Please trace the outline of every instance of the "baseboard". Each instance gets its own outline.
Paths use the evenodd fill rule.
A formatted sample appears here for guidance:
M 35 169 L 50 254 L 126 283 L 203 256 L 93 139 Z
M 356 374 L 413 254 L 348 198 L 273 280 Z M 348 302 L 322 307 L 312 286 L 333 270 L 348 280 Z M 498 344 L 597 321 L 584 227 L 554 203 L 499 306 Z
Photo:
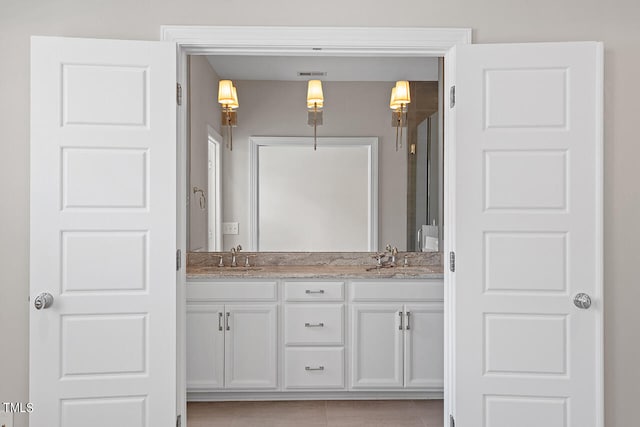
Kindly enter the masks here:
M 194 392 L 187 392 L 187 401 L 192 402 L 238 401 L 268 401 L 291 400 L 414 400 L 443 399 L 443 391 L 409 391 L 403 390 L 401 391 L 315 391 L 311 392 L 305 391 L 279 392 Z

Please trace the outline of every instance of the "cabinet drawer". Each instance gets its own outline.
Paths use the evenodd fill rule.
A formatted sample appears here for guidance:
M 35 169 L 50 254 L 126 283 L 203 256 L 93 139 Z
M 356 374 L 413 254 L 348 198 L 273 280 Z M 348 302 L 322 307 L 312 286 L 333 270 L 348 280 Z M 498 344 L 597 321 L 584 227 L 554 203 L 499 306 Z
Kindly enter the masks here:
M 248 281 L 239 281 L 237 282 L 193 282 L 187 283 L 186 291 L 187 301 L 275 301 L 277 297 L 277 281 L 254 282 Z
M 284 295 L 286 301 L 344 301 L 344 282 L 303 281 L 305 282 L 284 282 Z
M 361 281 L 353 282 L 350 286 L 350 297 L 352 301 L 364 302 L 375 301 L 443 301 L 444 295 L 443 279 L 425 279 L 417 281 L 410 280 L 388 281 L 384 280 L 376 281 Z
M 284 334 L 285 344 L 290 345 L 343 345 L 344 315 L 344 308 L 343 304 L 329 304 L 317 305 L 305 304 L 291 305 L 285 305 L 284 322 Z
M 330 388 L 334 389 L 344 388 L 344 350 L 341 346 L 340 348 L 287 348 L 285 352 L 285 357 L 284 384 L 286 389 L 321 389 Z

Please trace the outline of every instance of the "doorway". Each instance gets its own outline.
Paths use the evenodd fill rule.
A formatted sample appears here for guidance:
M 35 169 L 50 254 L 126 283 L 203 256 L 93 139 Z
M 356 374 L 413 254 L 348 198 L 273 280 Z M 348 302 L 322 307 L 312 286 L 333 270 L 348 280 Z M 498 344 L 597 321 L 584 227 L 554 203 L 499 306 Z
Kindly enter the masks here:
M 311 51 L 320 56 L 344 56 L 367 57 L 375 56 L 394 57 L 398 55 L 420 57 L 444 57 L 447 51 L 456 44 L 470 43 L 471 30 L 449 30 L 415 29 L 411 32 L 390 33 L 392 41 L 386 36 L 381 39 L 372 38 L 368 33 L 366 38 L 357 38 L 358 29 L 348 29 L 344 31 L 336 29 L 282 28 L 268 33 L 267 38 L 258 28 L 255 34 L 237 29 L 204 28 L 194 37 L 193 29 L 178 27 L 165 27 L 163 31 L 163 39 L 178 42 L 178 78 L 182 87 L 187 87 L 187 65 L 189 55 L 221 54 L 244 55 L 263 55 L 296 56 L 307 55 Z M 449 312 L 450 297 L 449 278 L 445 272 L 445 361 L 444 414 L 450 413 L 449 400 L 452 393 L 451 382 L 450 343 L 448 339 L 451 319 Z M 183 110 L 179 110 L 178 117 L 179 152 L 184 160 L 187 156 L 183 141 L 188 128 L 188 122 Z M 179 276 L 178 305 L 183 304 L 179 309 L 179 330 L 184 329 L 185 320 L 184 293 L 185 276 L 183 271 Z M 310 37 L 296 46 L 291 46 L 289 41 L 295 33 L 303 31 Z M 185 383 L 183 378 L 178 393 L 183 414 L 186 413 Z M 179 181 L 186 183 L 188 179 L 183 161 L 179 161 L 181 175 Z M 180 353 L 182 366 L 180 371 L 185 372 L 185 346 L 183 337 Z M 449 93 L 443 90 L 442 98 L 446 106 L 449 102 Z M 450 118 L 445 115 L 442 128 L 448 130 Z M 445 86 L 450 85 L 446 81 L 447 73 L 445 73 Z M 444 200 L 445 213 L 448 200 Z M 186 213 L 182 211 L 182 218 L 186 217 Z M 344 40 L 355 40 L 348 43 Z

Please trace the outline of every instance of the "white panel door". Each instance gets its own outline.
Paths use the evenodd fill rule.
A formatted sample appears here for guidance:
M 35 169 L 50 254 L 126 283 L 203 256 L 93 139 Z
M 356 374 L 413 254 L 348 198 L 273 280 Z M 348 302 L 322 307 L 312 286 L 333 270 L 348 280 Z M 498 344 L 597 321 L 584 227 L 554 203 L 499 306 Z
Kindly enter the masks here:
M 186 321 L 187 361 L 186 365 L 187 375 L 187 390 L 192 391 L 224 388 L 224 305 L 197 304 L 187 304 Z
M 602 427 L 602 381 L 602 46 L 597 42 L 458 46 L 456 67 L 455 218 L 456 235 L 455 310 L 455 400 L 456 426 L 464 427 L 542 426 L 549 427 Z M 593 301 L 590 309 L 578 309 L 573 300 L 577 293 L 588 293 Z
M 30 416 L 30 427 L 173 426 L 176 418 L 176 283 L 175 262 L 176 240 L 176 165 L 175 46 L 171 43 L 33 37 L 31 47 L 31 205 L 30 264 L 30 399 L 36 409 Z M 46 309 L 35 309 L 36 296 L 49 292 L 54 303 Z
M 358 389 L 399 388 L 403 387 L 403 352 L 404 316 L 401 304 L 353 304 L 351 308 L 351 388 Z
M 225 324 L 226 333 L 225 340 L 225 388 L 232 389 L 273 389 L 277 387 L 277 304 L 260 304 L 258 305 L 226 305 Z
M 443 305 L 441 301 L 431 303 L 405 305 L 404 371 L 404 384 L 406 388 L 427 388 L 439 390 L 443 390 L 444 360 L 444 328 Z

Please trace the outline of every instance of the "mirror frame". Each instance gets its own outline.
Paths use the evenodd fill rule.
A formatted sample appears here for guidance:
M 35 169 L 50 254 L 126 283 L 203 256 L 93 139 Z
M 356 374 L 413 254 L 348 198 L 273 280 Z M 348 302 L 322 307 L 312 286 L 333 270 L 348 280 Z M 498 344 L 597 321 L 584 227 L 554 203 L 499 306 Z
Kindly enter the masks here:
M 378 220 L 379 216 L 378 211 L 378 137 L 318 137 L 318 146 L 336 148 L 345 147 L 368 147 L 368 213 L 367 217 L 368 227 L 368 252 L 376 252 L 378 248 L 378 233 L 379 227 Z M 270 137 L 250 136 L 249 141 L 250 163 L 250 223 L 249 238 L 252 252 L 260 251 L 259 244 L 259 217 L 258 213 L 259 201 L 259 147 L 277 146 L 312 147 L 315 140 L 311 137 Z

